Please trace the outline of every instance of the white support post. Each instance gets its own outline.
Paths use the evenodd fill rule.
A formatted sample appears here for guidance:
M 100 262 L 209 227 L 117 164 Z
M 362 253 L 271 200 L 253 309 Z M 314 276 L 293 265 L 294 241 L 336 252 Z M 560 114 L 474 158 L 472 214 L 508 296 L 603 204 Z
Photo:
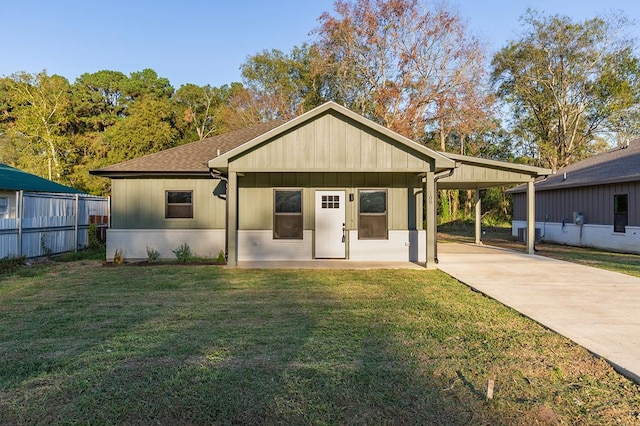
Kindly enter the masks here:
M 527 254 L 535 254 L 535 247 L 534 249 L 535 242 L 535 194 L 534 181 L 532 180 L 527 183 L 527 227 L 526 250 Z

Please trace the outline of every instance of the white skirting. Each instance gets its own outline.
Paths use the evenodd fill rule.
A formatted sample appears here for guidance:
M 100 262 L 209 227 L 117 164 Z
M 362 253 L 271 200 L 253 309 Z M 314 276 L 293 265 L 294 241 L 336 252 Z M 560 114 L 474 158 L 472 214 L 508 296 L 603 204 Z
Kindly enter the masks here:
M 349 257 L 351 260 L 366 261 L 395 261 L 426 262 L 426 231 L 422 230 L 402 231 L 389 231 L 387 240 L 359 240 L 357 230 L 349 231 Z
M 581 226 L 571 223 L 553 223 L 536 222 L 536 228 L 540 228 L 541 232 L 541 240 L 544 241 L 574 246 L 591 247 L 620 252 L 640 253 L 640 227 L 627 226 L 625 233 L 617 233 L 613 231 L 613 225 L 607 225 L 585 224 Z M 512 236 L 518 236 L 518 228 L 526 228 L 526 221 L 512 221 Z
M 225 251 L 225 230 L 185 229 L 107 229 L 107 251 L 106 255 L 107 261 L 112 261 L 116 250 L 121 250 L 125 261 L 142 261 L 148 259 L 147 248 L 157 250 L 160 254 L 160 259 L 167 260 L 175 260 L 177 256 L 171 251 L 176 249 L 184 243 L 188 244 L 194 256 L 215 259 L 221 250 Z
M 162 260 L 175 260 L 174 250 L 184 243 L 188 244 L 193 254 L 199 257 L 216 258 L 221 250 L 225 250 L 225 230 L 130 229 L 107 229 L 107 261 L 112 261 L 116 250 L 121 250 L 125 261 L 142 261 L 147 259 L 147 247 L 158 251 Z M 384 240 L 358 240 L 358 231 L 349 231 L 348 252 L 347 256 L 350 260 L 365 261 L 383 261 L 426 262 L 426 231 L 389 231 L 389 238 Z M 237 239 L 238 253 L 238 261 L 306 261 L 314 259 L 313 240 L 313 230 L 304 230 L 302 240 L 274 240 L 272 230 L 239 230 Z
M 288 240 L 280 239 L 273 239 L 273 230 L 240 230 L 238 233 L 238 261 L 300 261 L 312 259 L 312 241 L 313 232 L 310 230 L 303 231 L 303 239 Z

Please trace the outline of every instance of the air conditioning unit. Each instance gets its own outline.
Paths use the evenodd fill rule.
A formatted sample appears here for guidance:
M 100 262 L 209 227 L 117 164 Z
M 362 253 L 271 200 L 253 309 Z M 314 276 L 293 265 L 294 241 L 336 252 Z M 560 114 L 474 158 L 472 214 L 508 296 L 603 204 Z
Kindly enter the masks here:
M 526 244 L 527 236 L 527 228 L 525 227 L 520 227 L 522 228 L 518 228 L 518 241 L 521 242 L 525 242 Z M 541 228 L 536 227 L 535 230 L 535 241 L 539 241 L 541 238 L 542 233 L 541 232 Z

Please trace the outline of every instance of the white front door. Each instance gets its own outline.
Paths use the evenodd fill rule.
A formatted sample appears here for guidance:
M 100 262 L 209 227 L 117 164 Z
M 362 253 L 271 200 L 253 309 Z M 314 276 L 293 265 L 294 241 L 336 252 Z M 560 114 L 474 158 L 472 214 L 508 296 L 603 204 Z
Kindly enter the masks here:
M 345 191 L 315 191 L 315 258 L 346 258 L 345 229 Z

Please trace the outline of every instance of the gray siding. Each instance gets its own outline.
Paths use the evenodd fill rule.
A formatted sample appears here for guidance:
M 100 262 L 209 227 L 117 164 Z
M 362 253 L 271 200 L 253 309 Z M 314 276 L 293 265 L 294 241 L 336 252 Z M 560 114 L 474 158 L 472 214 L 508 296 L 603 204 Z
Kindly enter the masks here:
M 560 223 L 564 220 L 573 221 L 573 211 L 579 211 L 585 216 L 585 224 L 613 225 L 613 199 L 616 194 L 628 194 L 628 226 L 640 226 L 640 182 L 630 182 L 614 184 L 540 191 L 536 191 L 536 221 L 543 222 L 543 221 Z M 513 214 L 514 220 L 526 220 L 526 193 L 513 194 Z
M 299 188 L 303 190 L 303 221 L 304 229 L 313 229 L 315 221 L 315 189 L 345 190 L 347 194 L 354 193 L 354 201 L 346 203 L 346 229 L 357 229 L 358 189 L 384 188 L 388 190 L 388 220 L 390 230 L 422 229 L 422 202 L 421 181 L 415 174 L 401 173 L 248 173 L 239 178 L 239 194 L 238 225 L 240 230 L 270 230 L 273 225 L 273 188 Z
M 225 229 L 225 201 L 217 197 L 213 193 L 220 181 L 209 178 L 180 179 L 174 178 L 140 178 L 136 179 L 112 179 L 112 227 L 118 229 Z M 165 219 L 165 194 L 166 190 L 193 190 L 194 219 Z

